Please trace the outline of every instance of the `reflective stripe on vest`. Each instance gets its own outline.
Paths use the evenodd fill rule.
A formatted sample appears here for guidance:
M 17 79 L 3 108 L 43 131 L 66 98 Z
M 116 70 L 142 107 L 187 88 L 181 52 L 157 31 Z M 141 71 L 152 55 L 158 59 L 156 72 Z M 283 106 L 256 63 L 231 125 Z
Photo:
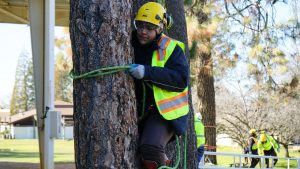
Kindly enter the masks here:
M 188 94 L 189 93 L 185 92 L 180 94 L 176 96 L 174 96 L 174 97 L 159 101 L 158 104 L 162 114 L 165 113 L 169 112 L 173 110 L 181 107 L 186 105 L 187 103 L 188 105 Z
M 157 60 L 162 61 L 164 60 L 164 56 L 166 55 L 166 49 L 169 44 L 171 40 L 172 39 L 163 36 L 159 41 L 158 43 L 159 45 L 159 49 L 157 55 Z
M 155 101 L 158 109 L 161 115 L 167 120 L 173 120 L 185 115 L 189 112 L 188 97 L 188 88 L 187 86 L 183 92 L 173 92 L 166 90 L 160 88 L 155 85 L 153 85 L 152 89 L 153 89 Z M 179 45 L 184 52 L 184 44 L 181 42 L 172 39 L 164 35 L 162 35 L 160 40 L 158 42 L 159 49 L 155 51 L 154 52 L 152 58 L 152 66 L 160 67 L 164 67 L 165 64 L 171 55 L 177 45 Z

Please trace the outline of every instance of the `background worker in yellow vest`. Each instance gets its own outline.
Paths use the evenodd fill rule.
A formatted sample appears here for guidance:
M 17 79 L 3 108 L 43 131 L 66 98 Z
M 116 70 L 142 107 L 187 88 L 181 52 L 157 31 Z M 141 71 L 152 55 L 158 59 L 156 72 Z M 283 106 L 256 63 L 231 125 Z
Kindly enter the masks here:
M 279 152 L 279 145 L 272 136 L 269 135 L 263 132 L 260 136 L 260 138 L 258 144 L 258 154 L 262 156 L 262 155 L 269 156 L 273 156 L 277 157 L 277 155 L 276 151 Z M 269 168 L 269 159 L 266 159 L 266 167 Z M 278 160 L 279 159 L 274 159 L 273 163 L 273 167 L 275 166 Z
M 197 157 L 198 165 L 200 161 L 201 163 L 201 160 L 203 156 L 205 150 L 204 146 L 205 142 L 205 133 L 204 126 L 202 122 L 202 117 L 200 113 L 196 113 L 194 119 L 194 123 L 195 131 L 197 139 Z
M 139 113 L 143 112 L 143 103 L 145 103 L 144 109 L 145 111 L 142 120 L 139 121 L 139 130 L 140 134 L 139 143 L 139 150 L 143 164 L 146 169 L 155 169 L 161 166 L 168 165 L 169 161 L 165 153 L 165 147 L 167 143 L 173 139 L 175 135 L 182 135 L 185 131 L 187 127 L 187 115 L 189 111 L 188 98 L 188 87 L 189 70 L 186 58 L 184 54 L 184 44 L 168 37 L 162 34 L 163 30 L 171 26 L 171 21 L 161 4 L 154 2 L 148 2 L 140 7 L 134 21 L 135 29 L 132 34 L 132 45 L 134 49 L 135 63 L 130 66 L 129 73 L 135 78 L 135 90 L 137 101 L 137 108 Z M 143 82 L 145 85 L 146 102 L 143 102 Z
M 249 132 L 248 145 L 249 149 L 249 153 L 253 155 L 258 155 L 258 146 L 257 133 L 255 129 L 251 129 Z M 250 168 L 255 168 L 255 167 L 259 161 L 261 159 L 257 158 L 251 158 L 251 163 Z

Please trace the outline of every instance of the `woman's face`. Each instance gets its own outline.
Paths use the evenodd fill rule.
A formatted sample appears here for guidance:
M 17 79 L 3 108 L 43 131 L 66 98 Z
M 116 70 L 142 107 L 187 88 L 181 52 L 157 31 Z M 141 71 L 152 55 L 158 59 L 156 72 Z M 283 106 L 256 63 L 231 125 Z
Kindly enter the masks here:
M 150 23 L 144 22 L 137 22 L 136 25 L 137 33 L 137 37 L 141 45 L 146 45 L 150 43 L 155 40 L 157 34 L 159 34 L 163 31 L 159 27 Z

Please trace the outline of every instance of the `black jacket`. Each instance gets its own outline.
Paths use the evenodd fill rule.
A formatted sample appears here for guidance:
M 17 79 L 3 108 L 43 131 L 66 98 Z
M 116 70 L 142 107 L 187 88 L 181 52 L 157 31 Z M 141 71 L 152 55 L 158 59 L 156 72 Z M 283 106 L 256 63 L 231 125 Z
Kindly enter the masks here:
M 151 85 L 153 84 L 159 87 L 170 91 L 181 92 L 187 87 L 189 78 L 189 67 L 185 56 L 182 49 L 177 45 L 163 68 L 159 67 L 152 67 L 151 65 L 153 52 L 158 49 L 157 41 L 161 35 L 158 35 L 153 43 L 146 45 L 142 46 L 139 42 L 137 38 L 137 33 L 135 30 L 132 34 L 132 44 L 134 49 L 135 61 L 136 64 L 141 64 L 145 66 L 145 74 L 142 80 L 146 82 Z M 170 121 L 174 128 L 177 135 L 181 135 L 186 130 L 187 126 L 187 114 L 177 119 Z M 145 107 L 146 111 L 150 108 L 155 108 L 157 113 L 158 113 L 155 102 L 154 97 L 153 91 L 150 87 L 146 85 L 146 98 Z M 141 112 L 143 94 L 142 81 L 138 80 L 135 80 L 136 90 L 136 94 L 138 106 L 138 111 Z

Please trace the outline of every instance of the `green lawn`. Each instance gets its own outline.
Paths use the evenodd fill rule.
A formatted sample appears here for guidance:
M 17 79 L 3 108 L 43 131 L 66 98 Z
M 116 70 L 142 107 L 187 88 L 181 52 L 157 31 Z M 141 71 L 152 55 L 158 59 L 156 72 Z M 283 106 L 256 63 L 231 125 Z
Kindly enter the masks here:
M 222 146 L 218 146 L 217 149 L 218 152 L 234 153 L 237 154 L 241 153 L 244 151 L 242 149 L 238 147 Z M 218 156 L 217 158 L 218 166 L 229 166 L 229 164 L 233 163 L 233 157 L 225 156 Z M 280 159 L 277 163 L 276 166 L 276 168 L 287 168 L 287 160 Z M 289 153 L 290 153 L 290 157 L 300 158 L 300 152 L 290 150 Z M 297 167 L 297 163 L 294 159 L 293 161 L 290 161 L 290 167 L 294 168 Z M 278 155 L 278 157 L 285 157 L 284 150 L 285 149 L 281 148 L 281 152 Z M 239 161 L 239 159 L 237 157 L 235 162 L 238 163 Z M 244 162 L 244 159 L 242 159 L 242 162 Z M 258 168 L 258 165 L 257 166 Z
M 38 148 L 38 141 L 31 139 L 26 140 L 22 139 L 16 139 L 14 140 L 0 140 L 0 161 L 15 162 L 24 162 L 39 163 Z M 70 163 L 74 162 L 74 140 L 55 140 L 54 147 L 54 161 L 60 163 Z M 238 147 L 228 146 L 218 146 L 217 149 L 218 152 L 238 153 L 242 153 L 242 149 Z M 219 156 L 218 155 L 217 160 L 219 166 L 229 166 L 229 164 L 233 163 L 233 157 Z M 287 162 L 282 160 L 278 160 L 280 161 L 276 164 L 276 168 L 278 167 L 287 168 Z M 296 157 L 300 158 L 300 152 L 290 151 L 290 157 Z M 297 163 L 294 161 L 291 162 L 291 167 L 296 167 Z M 284 157 L 284 151 L 282 150 L 278 156 L 280 157 Z M 238 162 L 238 159 L 235 160 Z
M 39 155 L 38 140 L 34 139 L 16 139 L 14 140 L 0 140 L 0 161 L 15 162 L 22 162 L 39 163 Z M 69 140 L 55 140 L 54 145 L 54 161 L 56 162 L 63 163 L 67 163 L 74 162 L 74 142 L 73 140 L 67 141 Z

